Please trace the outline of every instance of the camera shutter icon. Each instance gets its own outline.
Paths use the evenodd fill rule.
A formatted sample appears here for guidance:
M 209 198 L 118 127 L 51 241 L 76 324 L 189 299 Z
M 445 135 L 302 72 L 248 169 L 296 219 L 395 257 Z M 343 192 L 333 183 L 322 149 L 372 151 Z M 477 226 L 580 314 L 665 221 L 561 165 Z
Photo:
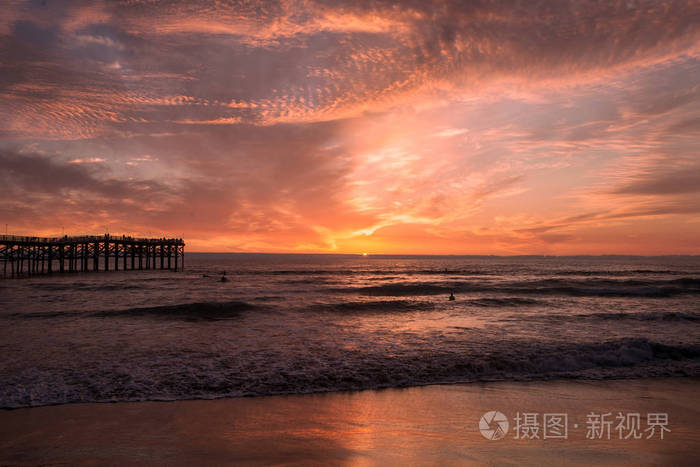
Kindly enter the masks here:
M 493 440 L 498 440 L 504 438 L 509 428 L 509 423 L 507 417 L 499 411 L 489 411 L 482 416 L 479 422 L 479 429 L 481 433 L 486 439 Z

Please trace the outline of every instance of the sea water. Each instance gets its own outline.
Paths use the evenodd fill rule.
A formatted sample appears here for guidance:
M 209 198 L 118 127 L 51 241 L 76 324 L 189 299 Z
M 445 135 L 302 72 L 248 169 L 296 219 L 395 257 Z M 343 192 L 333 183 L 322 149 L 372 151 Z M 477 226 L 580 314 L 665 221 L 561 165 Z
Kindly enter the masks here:
M 75 402 L 166 400 L 300 393 L 480 381 L 573 378 L 588 379 L 700 375 L 700 257 L 542 257 L 291 255 L 261 254 L 192 254 L 187 254 L 185 271 L 105 271 L 0 280 L 0 407 L 11 408 Z

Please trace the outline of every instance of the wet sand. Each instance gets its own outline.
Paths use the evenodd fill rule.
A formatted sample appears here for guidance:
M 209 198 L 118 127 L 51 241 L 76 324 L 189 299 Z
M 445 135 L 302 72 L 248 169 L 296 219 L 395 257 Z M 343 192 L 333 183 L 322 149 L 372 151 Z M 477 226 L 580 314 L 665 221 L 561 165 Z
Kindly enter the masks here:
M 0 465 L 444 465 L 698 465 L 700 458 L 700 377 L 605 381 L 559 381 L 520 383 L 506 382 L 318 394 L 195 401 L 95 404 L 78 404 L 0 411 Z M 590 413 L 641 413 L 642 430 L 647 428 L 647 412 L 668 413 L 668 431 L 663 438 L 619 440 L 614 423 L 610 439 L 587 440 L 586 416 Z M 568 439 L 542 439 L 514 440 L 514 418 L 517 412 L 546 413 L 568 414 Z M 486 440 L 478 429 L 481 415 L 495 409 L 507 415 L 511 426 L 502 440 Z

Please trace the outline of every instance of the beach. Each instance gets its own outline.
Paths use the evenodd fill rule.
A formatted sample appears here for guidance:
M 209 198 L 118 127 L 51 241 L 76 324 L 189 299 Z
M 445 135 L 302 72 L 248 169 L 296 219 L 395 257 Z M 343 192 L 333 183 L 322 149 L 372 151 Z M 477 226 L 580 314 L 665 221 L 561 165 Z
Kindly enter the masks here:
M 74 404 L 0 411 L 0 465 L 356 465 L 692 465 L 700 453 L 700 409 L 697 404 L 700 387 L 700 377 L 592 381 L 496 382 L 311 394 L 165 402 Z M 661 440 L 657 431 L 651 439 L 620 439 L 613 423 L 610 439 L 587 439 L 586 417 L 591 413 L 619 413 L 640 413 L 644 430 L 648 413 L 668 413 L 668 431 Z M 514 419 L 517 413 L 565 413 L 569 416 L 567 439 L 542 439 L 542 430 L 539 439 L 515 439 Z M 511 427 L 502 440 L 486 439 L 479 430 L 479 418 L 487 411 L 498 410 L 508 417 Z

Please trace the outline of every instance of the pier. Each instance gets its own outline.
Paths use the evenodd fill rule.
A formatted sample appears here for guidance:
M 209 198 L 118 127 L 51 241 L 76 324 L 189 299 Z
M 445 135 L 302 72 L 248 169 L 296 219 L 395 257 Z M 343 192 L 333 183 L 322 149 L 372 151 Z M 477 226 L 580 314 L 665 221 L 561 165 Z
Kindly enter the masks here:
M 8 235 L 0 235 L 0 260 L 3 277 L 23 277 L 43 274 L 97 271 L 142 270 L 156 269 L 177 271 L 184 269 L 184 241 L 180 238 L 137 238 L 126 236 L 112 236 L 106 234 L 102 236 L 32 237 Z

